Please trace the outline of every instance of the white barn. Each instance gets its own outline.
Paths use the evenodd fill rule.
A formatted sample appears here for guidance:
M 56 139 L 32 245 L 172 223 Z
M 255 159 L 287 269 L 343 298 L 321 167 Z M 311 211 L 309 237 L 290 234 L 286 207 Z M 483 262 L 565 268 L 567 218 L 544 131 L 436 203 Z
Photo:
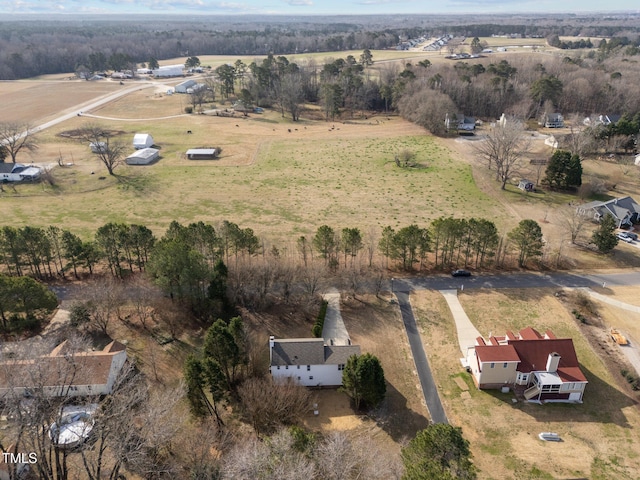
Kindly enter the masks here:
M 355 345 L 325 345 L 325 340 L 321 338 L 276 339 L 272 335 L 269 340 L 270 360 L 270 373 L 274 379 L 290 377 L 302 385 L 309 387 L 336 387 L 342 385 L 342 373 L 349 357 L 353 355 L 360 355 L 360 347 Z
M 194 89 L 195 86 L 196 88 L 197 82 L 194 80 L 190 79 L 182 82 L 176 85 L 174 88 L 175 93 L 187 93 L 188 88 L 189 89 Z
M 160 66 L 159 68 L 152 71 L 155 77 L 174 77 L 183 75 L 183 71 L 184 65 L 180 64 L 176 65 L 172 65 Z
M 153 162 L 159 158 L 159 150 L 154 148 L 144 148 L 136 151 L 125 159 L 126 164 L 131 165 L 145 165 L 149 164 Z
M 133 143 L 133 147 L 137 149 L 142 149 L 151 147 L 154 145 L 154 141 L 153 137 L 149 134 L 143 133 L 139 133 L 134 135 Z

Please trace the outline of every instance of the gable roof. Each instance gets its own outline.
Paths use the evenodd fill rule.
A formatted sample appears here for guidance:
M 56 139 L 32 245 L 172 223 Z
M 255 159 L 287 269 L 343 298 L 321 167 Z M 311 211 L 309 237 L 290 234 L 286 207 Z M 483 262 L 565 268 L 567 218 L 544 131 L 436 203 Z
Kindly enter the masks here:
M 0 362 L 0 388 L 32 388 L 61 386 L 62 387 L 92 385 L 106 385 L 109 380 L 109 375 L 113 365 L 114 358 L 121 352 L 126 351 L 125 346 L 115 341 L 109 343 L 102 351 L 82 352 L 73 354 L 69 352 L 69 346 L 66 339 L 49 354 L 35 358 L 20 360 L 11 359 Z
M 511 345 L 484 345 L 475 347 L 476 354 L 480 362 L 488 363 L 489 362 L 520 362 L 520 358 L 514 347 Z
M 494 338 L 505 338 L 507 343 L 479 344 L 474 347 L 479 362 L 519 362 L 517 372 L 527 373 L 546 370 L 549 354 L 555 353 L 560 356 L 557 372 L 558 376 L 565 382 L 586 382 L 587 380 L 580 368 L 572 339 L 568 338 L 557 339 L 551 330 L 547 330 L 544 336 L 532 327 L 528 327 L 521 330 L 517 336 L 509 331 L 506 337 L 490 337 Z
M 300 339 L 283 339 L 275 340 L 271 355 L 271 366 L 298 365 L 315 365 L 324 363 L 324 342 L 323 338 L 302 338 Z
M 347 360 L 352 354 L 360 355 L 360 347 L 355 345 L 337 345 L 325 346 L 323 338 L 301 338 L 299 339 L 282 339 L 274 340 L 274 344 L 271 350 L 271 366 L 304 365 L 317 365 L 328 364 L 332 365 L 345 364 Z

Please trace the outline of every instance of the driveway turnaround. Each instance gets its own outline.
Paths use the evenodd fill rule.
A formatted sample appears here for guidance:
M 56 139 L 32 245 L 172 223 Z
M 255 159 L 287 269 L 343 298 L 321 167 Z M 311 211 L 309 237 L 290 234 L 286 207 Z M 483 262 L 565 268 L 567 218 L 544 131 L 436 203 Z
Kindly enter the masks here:
M 600 294 L 594 291 L 589 288 L 581 288 L 580 290 L 584 291 L 587 294 L 592 298 L 605 303 L 612 305 L 621 309 L 637 313 L 640 313 L 640 306 L 629 304 L 609 297 L 605 295 Z
M 324 299 L 328 304 L 322 331 L 322 336 L 327 345 L 350 345 L 348 333 L 340 312 L 340 294 L 337 289 L 333 288 L 323 295 Z
M 395 294 L 399 304 L 404 325 L 411 350 L 427 407 L 433 423 L 448 423 L 446 415 L 438 394 L 437 388 L 432 375 L 413 313 L 409 299 L 409 292 L 404 292 L 396 291 Z
M 468 347 L 474 347 L 476 338 L 482 336 L 472 323 L 461 306 L 457 294 L 457 290 L 441 290 L 440 292 L 444 297 L 450 309 L 454 319 L 456 327 L 459 345 L 464 358 L 466 358 Z

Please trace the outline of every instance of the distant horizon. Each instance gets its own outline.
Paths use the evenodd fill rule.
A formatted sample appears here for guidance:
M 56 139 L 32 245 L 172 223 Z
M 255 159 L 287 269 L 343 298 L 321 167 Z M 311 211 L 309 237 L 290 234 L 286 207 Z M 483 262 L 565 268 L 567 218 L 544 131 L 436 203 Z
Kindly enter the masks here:
M 568 0 L 561 2 L 546 0 L 443 0 L 435 2 L 412 0 L 251 0 L 229 1 L 198 0 L 9 0 L 0 0 L 0 15 L 30 16 L 43 15 L 77 16 L 96 15 L 172 15 L 249 16 L 253 15 L 270 16 L 302 16 L 306 17 L 329 16 L 341 17 L 349 16 L 402 15 L 492 15 L 545 14 L 640 14 L 637 0 L 612 0 L 607 3 L 607 10 L 602 9 L 602 2 L 595 0 Z

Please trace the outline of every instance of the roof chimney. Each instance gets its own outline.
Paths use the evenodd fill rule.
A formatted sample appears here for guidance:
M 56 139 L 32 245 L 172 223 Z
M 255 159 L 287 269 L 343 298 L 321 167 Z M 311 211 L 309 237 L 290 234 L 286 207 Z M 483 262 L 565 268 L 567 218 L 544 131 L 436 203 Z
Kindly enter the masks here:
M 561 357 L 558 353 L 554 352 L 549 354 L 546 366 L 546 371 L 550 373 L 553 373 L 557 371 Z

